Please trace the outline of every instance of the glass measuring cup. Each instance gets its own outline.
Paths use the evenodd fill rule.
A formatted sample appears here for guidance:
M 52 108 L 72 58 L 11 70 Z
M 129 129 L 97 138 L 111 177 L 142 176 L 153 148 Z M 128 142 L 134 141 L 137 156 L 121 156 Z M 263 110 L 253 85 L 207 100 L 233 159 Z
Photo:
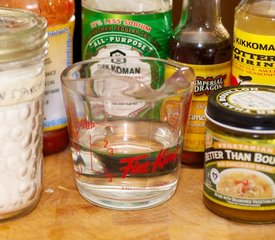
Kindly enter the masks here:
M 98 58 L 76 63 L 64 70 L 61 76 L 63 93 L 68 121 L 71 148 L 76 184 L 81 195 L 90 202 L 105 207 L 115 209 L 141 209 L 157 205 L 169 199 L 175 192 L 178 180 L 181 157 L 184 124 L 187 119 L 189 105 L 193 88 L 194 74 L 192 69 L 164 60 L 151 58 L 127 57 L 122 55 L 118 57 Z

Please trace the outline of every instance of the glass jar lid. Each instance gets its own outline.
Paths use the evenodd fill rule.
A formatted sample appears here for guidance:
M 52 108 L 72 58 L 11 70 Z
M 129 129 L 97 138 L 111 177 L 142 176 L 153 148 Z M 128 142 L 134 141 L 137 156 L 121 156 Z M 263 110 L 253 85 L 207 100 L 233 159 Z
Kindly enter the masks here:
M 38 16 L 31 12 L 23 10 L 8 8 L 0 8 L 0 63 L 5 63 L 31 58 L 41 54 L 45 54 L 47 50 L 47 34 L 46 30 L 47 24 L 45 18 Z
M 241 85 L 243 86 L 226 87 L 213 92 L 209 95 L 206 113 L 207 118 L 219 125 L 228 128 L 245 132 L 257 132 L 261 133 L 264 132 L 268 133 L 275 132 L 275 87 L 266 85 Z

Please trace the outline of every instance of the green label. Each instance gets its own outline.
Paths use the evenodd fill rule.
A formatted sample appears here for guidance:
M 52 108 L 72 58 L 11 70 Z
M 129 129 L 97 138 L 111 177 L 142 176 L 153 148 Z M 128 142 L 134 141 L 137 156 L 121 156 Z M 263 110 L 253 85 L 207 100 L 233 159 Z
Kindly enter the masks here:
M 121 56 L 145 56 L 161 58 L 167 58 L 169 41 L 172 35 L 172 25 L 171 10 L 163 13 L 133 15 L 129 14 L 115 14 L 93 11 L 83 7 L 82 10 L 82 59 L 88 59 L 94 56 L 100 57 Z
M 221 205 L 231 208 L 247 210 L 275 210 L 275 154 L 274 141 L 262 140 L 251 140 L 243 138 L 236 139 L 217 134 L 207 129 L 206 134 L 205 166 L 204 189 L 205 196 L 210 200 Z

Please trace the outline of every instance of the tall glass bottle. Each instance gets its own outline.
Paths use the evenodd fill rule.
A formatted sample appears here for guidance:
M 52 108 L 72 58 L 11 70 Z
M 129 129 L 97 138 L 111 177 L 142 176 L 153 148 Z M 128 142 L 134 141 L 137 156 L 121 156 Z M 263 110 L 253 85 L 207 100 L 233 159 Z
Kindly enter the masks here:
M 74 0 L 8 0 L 10 1 L 0 0 L 0 6 L 25 9 L 30 10 L 38 14 L 43 16 L 47 19 L 48 25 L 47 29 L 49 44 L 49 50 L 45 62 L 46 80 L 44 106 L 44 113 L 45 117 L 44 124 L 43 151 L 45 155 L 61 151 L 67 147 L 68 143 L 68 137 L 66 116 L 65 111 L 61 88 L 61 84 L 60 75 L 63 70 L 72 63 L 72 55 L 73 43 L 72 43 L 75 19 L 74 14 L 75 9 Z
M 234 26 L 233 52 L 232 63 L 232 85 L 252 83 L 272 85 L 275 85 L 275 20 L 275 0 L 242 0 L 235 9 Z
M 184 0 L 181 20 L 178 27 L 175 30 L 174 36 L 170 45 L 169 58 L 178 62 L 180 62 L 193 68 L 196 76 L 194 93 L 193 94 L 189 118 L 185 134 L 183 152 L 182 163 L 189 164 L 203 164 L 204 156 L 205 130 L 205 115 L 204 113 L 209 95 L 211 91 L 230 85 L 231 61 L 231 57 L 232 51 L 230 37 L 228 32 L 222 24 L 220 10 L 220 0 Z
M 122 55 L 123 56 L 149 56 L 154 57 L 167 58 L 168 48 L 169 41 L 172 35 L 172 16 L 171 12 L 172 6 L 172 0 L 86 0 L 82 0 L 82 59 L 88 59 L 94 56 L 106 57 Z

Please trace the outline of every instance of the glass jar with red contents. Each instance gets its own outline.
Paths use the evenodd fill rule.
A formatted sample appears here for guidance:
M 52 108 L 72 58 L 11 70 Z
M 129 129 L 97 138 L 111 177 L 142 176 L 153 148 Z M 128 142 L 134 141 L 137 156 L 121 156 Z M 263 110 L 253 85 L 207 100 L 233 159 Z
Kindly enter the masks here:
M 16 0 L 4 1 L 0 0 L 0 6 L 25 9 L 41 15 L 47 19 L 48 24 L 47 28 L 49 45 L 49 51 L 46 57 L 45 62 L 46 81 L 44 103 L 44 125 L 43 148 L 43 153 L 46 155 L 61 151 L 67 147 L 69 139 L 67 129 L 67 123 L 61 87 L 60 73 L 73 62 L 73 36 L 75 20 L 74 11 L 75 13 L 75 5 L 74 0 Z

